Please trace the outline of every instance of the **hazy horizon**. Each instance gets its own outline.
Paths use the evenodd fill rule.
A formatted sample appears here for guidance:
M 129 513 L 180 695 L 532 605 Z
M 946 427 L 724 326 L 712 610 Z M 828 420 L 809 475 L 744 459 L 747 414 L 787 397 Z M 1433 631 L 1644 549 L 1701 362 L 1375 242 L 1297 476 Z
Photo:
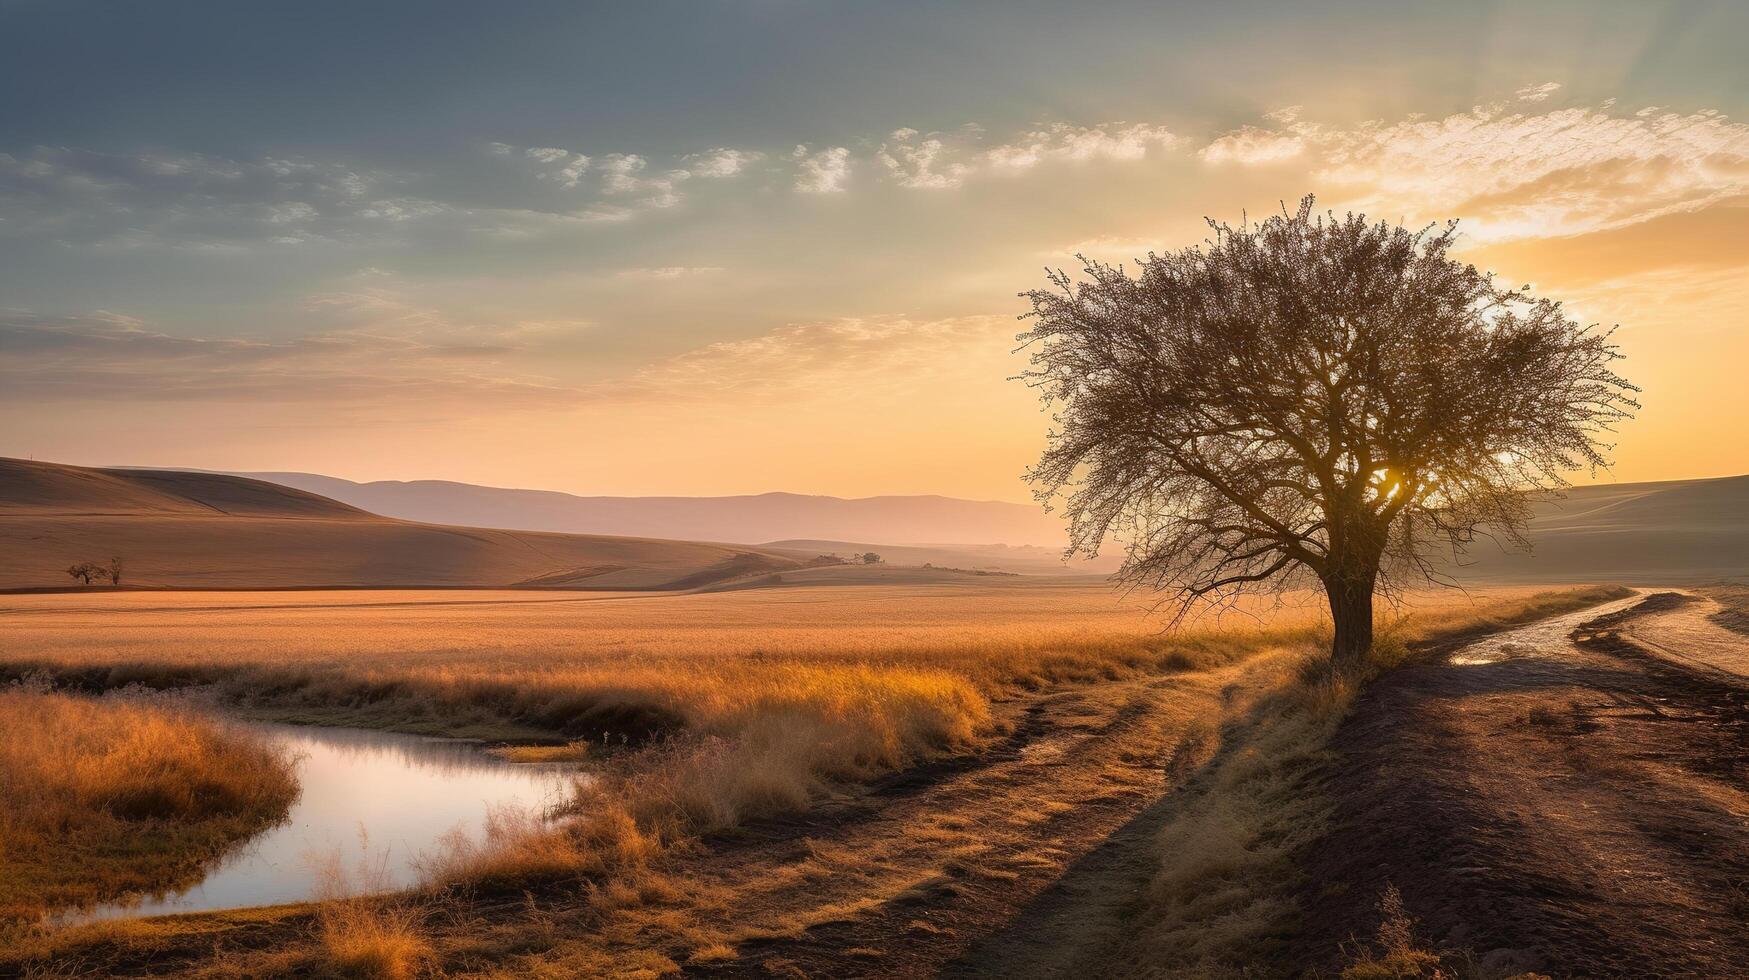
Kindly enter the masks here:
M 1243 2 L 1187 11 L 1124 3 L 1086 12 L 1045 5 L 852 5 L 770 2 L 531 8 L 515 19 L 470 6 L 337 8 L 0 4 L 0 289 L 0 453 L 70 463 L 318 473 L 359 481 L 434 479 L 595 495 L 925 494 L 1021 503 L 1049 421 L 1016 374 L 1017 293 L 1081 252 L 1109 262 L 1201 241 L 1204 215 L 1238 222 L 1316 192 L 1321 205 L 1416 223 L 1462 218 L 1462 257 L 1561 301 L 1583 322 L 1619 323 L 1624 374 L 1646 391 L 1604 483 L 1715 477 L 1749 472 L 1733 402 L 1749 346 L 1749 72 L 1736 49 L 1749 9 L 1724 3 L 1546 4 L 1489 11 L 1360 3 L 1281 10 Z

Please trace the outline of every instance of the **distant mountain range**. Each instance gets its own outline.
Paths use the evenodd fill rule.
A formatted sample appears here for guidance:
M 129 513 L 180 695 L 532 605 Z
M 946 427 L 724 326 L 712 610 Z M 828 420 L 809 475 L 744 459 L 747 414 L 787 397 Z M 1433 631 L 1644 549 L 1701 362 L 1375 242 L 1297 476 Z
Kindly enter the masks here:
M 640 497 L 580 496 L 561 492 L 490 487 L 439 480 L 358 482 L 302 472 L 245 472 L 232 474 L 313 492 L 382 516 L 430 523 L 519 530 L 615 535 L 753 544 L 783 540 L 878 542 L 890 545 L 1012 545 L 1061 550 L 1067 539 L 1061 523 L 1037 506 L 929 495 L 844 498 L 778 492 L 743 496 L 695 497 Z

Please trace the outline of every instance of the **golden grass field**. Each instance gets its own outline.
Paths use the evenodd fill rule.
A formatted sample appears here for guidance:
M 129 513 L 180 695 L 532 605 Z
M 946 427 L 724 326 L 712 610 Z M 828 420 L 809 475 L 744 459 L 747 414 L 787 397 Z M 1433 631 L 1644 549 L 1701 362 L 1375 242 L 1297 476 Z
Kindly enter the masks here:
M 779 589 L 687 595 L 472 592 L 115 593 L 0 597 L 0 672 L 73 691 L 199 686 L 232 710 L 289 720 L 355 724 L 560 746 L 607 742 L 598 780 L 580 788 L 574 818 L 558 828 L 506 814 L 485 847 L 457 849 L 431 864 L 433 895 L 518 894 L 529 889 L 593 896 L 588 940 L 552 939 L 561 963 L 592 970 L 632 960 L 600 953 L 603 909 L 629 922 L 668 921 L 687 891 L 685 864 L 700 839 L 759 818 L 803 811 L 844 788 L 934 759 L 974 755 L 1015 726 L 1016 709 L 1042 690 L 1124 688 L 1131 680 L 1177 675 L 1209 699 L 1184 701 L 1176 725 L 1213 745 L 1230 743 L 1229 726 L 1250 725 L 1253 747 L 1223 761 L 1214 802 L 1187 809 L 1163 848 L 1201 855 L 1194 866 L 1168 860 L 1154 885 L 1162 933 L 1209 943 L 1221 934 L 1199 918 L 1211 875 L 1231 888 L 1264 887 L 1292 835 L 1275 824 L 1309 812 L 1283 803 L 1353 686 L 1315 666 L 1323 630 L 1318 604 L 1294 596 L 1164 635 L 1141 607 L 1088 580 L 997 579 L 945 586 Z M 308 933 L 272 962 L 234 951 L 216 971 L 226 975 L 358 962 L 357 975 L 405 976 L 471 942 L 398 901 L 348 900 L 323 906 Z M 1382 657 L 1409 641 L 1590 601 L 1600 592 L 1548 597 L 1525 587 L 1409 595 L 1403 608 L 1382 613 Z M 18 946 L 24 963 L 53 963 L 67 954 L 136 956 L 144 933 L 166 942 L 162 932 L 127 923 L 35 935 Z M 728 956 L 747 931 L 665 928 L 695 949 Z M 110 703 L 51 695 L 84 711 L 116 711 Z M 939 831 L 976 840 L 979 831 L 954 823 Z

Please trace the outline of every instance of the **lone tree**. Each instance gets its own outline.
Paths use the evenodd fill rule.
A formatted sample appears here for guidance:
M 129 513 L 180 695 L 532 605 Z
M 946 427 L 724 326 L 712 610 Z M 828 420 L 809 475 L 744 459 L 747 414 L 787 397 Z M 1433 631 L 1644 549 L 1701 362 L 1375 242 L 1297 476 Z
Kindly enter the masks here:
M 1210 220 L 1213 236 L 1201 246 L 1142 260 L 1139 274 L 1083 259 L 1085 281 L 1054 271 L 1050 288 L 1028 291 L 1034 326 L 1019 337 L 1033 364 L 1022 376 L 1055 411 L 1048 447 L 1029 475 L 1042 502 L 1063 498 L 1071 523 L 1070 553 L 1095 554 L 1109 535 L 1126 541 L 1122 580 L 1159 591 L 1178 618 L 1249 591 L 1282 591 L 1320 583 L 1334 624 L 1333 659 L 1345 667 L 1365 656 L 1372 643 L 1374 593 L 1410 573 L 1439 581 L 1439 558 L 1459 559 L 1480 532 L 1523 546 L 1531 494 L 1566 487 L 1565 471 L 1608 465 L 1601 436 L 1638 408 L 1636 389 L 1609 367 L 1619 356 L 1608 335 L 1568 319 L 1559 303 L 1495 285 L 1493 276 L 1450 258 L 1456 223 L 1415 231 L 1354 215 L 1314 214 L 1309 196 L 1292 212 L 1236 227 Z

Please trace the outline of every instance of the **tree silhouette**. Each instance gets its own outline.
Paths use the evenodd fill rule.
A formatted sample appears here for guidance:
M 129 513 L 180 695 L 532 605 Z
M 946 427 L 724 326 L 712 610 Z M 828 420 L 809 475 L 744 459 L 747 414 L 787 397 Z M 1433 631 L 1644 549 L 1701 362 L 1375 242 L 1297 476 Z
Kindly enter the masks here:
M 1237 227 L 1209 221 L 1214 235 L 1201 246 L 1143 260 L 1135 278 L 1119 267 L 1083 260 L 1085 280 L 1052 272 L 1051 288 L 1028 291 L 1034 326 L 1019 337 L 1033 364 L 1022 376 L 1056 412 L 1047 448 L 1029 477 L 1046 505 L 1061 498 L 1071 520 L 1070 553 L 1095 554 L 1109 535 L 1125 541 L 1124 582 L 1157 590 L 1178 617 L 1243 593 L 1322 585 L 1334 623 L 1333 657 L 1344 666 L 1364 656 L 1372 643 L 1374 591 L 1410 571 L 1440 581 L 1439 558 L 1459 558 L 1479 533 L 1496 534 L 1522 548 L 1531 494 L 1566 487 L 1566 471 L 1608 465 L 1600 436 L 1638 407 L 1632 386 L 1609 367 L 1619 356 L 1608 335 L 1569 320 L 1559 303 L 1495 286 L 1492 275 L 1449 258 L 1456 222 L 1416 232 L 1356 215 L 1315 214 L 1308 196 L 1295 211 Z

